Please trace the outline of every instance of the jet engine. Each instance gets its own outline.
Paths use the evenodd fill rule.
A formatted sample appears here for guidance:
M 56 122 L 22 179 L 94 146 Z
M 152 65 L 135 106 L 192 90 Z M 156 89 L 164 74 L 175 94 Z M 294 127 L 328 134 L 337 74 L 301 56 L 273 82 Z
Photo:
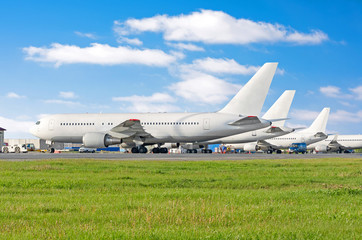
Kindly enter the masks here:
M 330 148 L 326 145 L 318 145 L 315 147 L 315 151 L 318 152 L 326 152 L 330 150 Z
M 177 148 L 181 145 L 178 143 L 166 143 L 161 146 L 161 147 L 169 149 L 176 148 Z
M 83 143 L 85 147 L 94 148 L 98 148 L 107 147 L 110 145 L 118 144 L 122 143 L 122 139 L 112 137 L 111 135 L 102 133 L 98 133 L 94 132 L 96 133 L 86 133 L 83 137 Z
M 247 143 L 249 144 L 245 144 L 244 147 L 244 151 L 256 151 L 260 150 L 260 147 L 255 143 Z

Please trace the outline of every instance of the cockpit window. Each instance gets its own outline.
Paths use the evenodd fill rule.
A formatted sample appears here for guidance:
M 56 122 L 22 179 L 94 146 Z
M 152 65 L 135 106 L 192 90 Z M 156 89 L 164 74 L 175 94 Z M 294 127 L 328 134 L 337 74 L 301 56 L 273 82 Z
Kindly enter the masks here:
M 40 121 L 38 121 L 37 120 L 36 125 L 39 125 L 40 123 Z

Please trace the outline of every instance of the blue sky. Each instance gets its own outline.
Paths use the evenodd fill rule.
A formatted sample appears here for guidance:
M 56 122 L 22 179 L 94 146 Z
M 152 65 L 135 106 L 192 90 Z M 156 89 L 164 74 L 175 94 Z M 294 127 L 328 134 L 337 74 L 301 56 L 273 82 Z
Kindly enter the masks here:
M 362 133 L 362 1 L 356 1 L 75 1 L 64 1 L 2 1 L 0 9 L 0 79 L 1 83 L 0 100 L 0 126 L 7 129 L 6 138 L 31 137 L 27 130 L 30 125 L 43 115 L 58 113 L 76 113 L 173 112 L 205 112 L 216 111 L 223 107 L 260 66 L 269 61 L 279 61 L 279 68 L 263 108 L 264 113 L 285 90 L 296 89 L 296 94 L 290 112 L 289 126 L 308 126 L 324 107 L 331 107 L 331 113 L 327 128 L 330 133 L 349 134 Z

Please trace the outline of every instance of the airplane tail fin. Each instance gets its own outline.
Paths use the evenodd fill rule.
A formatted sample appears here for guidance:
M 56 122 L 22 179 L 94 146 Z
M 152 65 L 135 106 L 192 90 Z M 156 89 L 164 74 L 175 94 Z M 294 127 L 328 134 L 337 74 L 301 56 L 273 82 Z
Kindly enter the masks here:
M 272 80 L 276 70 L 278 63 L 265 63 L 249 81 L 248 83 L 243 86 L 241 90 L 237 93 L 225 107 L 218 112 L 220 113 L 241 114 L 247 116 L 258 116 L 260 113 L 263 105 L 270 86 Z
M 317 117 L 311 125 L 310 127 L 302 131 L 308 132 L 325 133 L 327 123 L 330 111 L 330 108 L 324 108 Z
M 295 94 L 295 90 L 286 90 L 270 108 L 263 116 L 262 118 L 267 120 L 276 119 L 280 119 L 287 118 L 288 113 Z M 273 122 L 273 126 L 277 127 L 281 127 L 284 126 L 285 120 L 281 120 L 283 121 L 279 121 Z

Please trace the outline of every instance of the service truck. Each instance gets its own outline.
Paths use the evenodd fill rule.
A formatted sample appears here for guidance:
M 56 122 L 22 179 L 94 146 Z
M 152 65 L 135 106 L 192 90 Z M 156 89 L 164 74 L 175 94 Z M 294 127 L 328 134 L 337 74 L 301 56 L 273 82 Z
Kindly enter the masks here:
M 17 145 L 3 146 L 2 148 L 2 152 L 5 153 L 26 153 L 28 152 L 26 144 L 19 145 L 15 144 Z

